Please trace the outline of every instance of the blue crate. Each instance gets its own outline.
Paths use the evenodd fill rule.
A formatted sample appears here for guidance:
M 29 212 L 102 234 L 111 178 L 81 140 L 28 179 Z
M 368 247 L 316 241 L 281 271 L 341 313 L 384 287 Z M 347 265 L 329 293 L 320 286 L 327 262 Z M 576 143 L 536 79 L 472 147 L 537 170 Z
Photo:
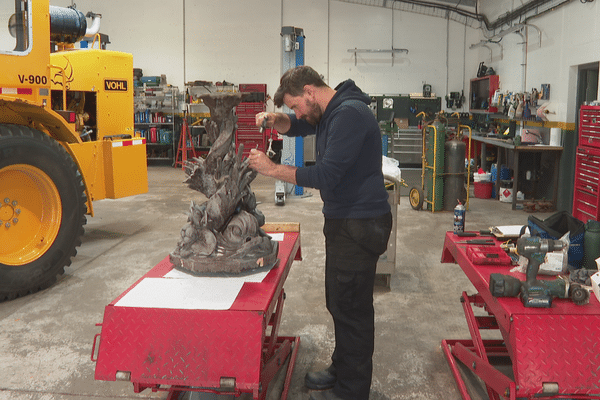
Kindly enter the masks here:
M 159 140 L 161 144 L 172 144 L 172 133 L 170 130 L 166 129 L 160 129 L 159 132 Z
M 531 214 L 528 218 L 528 225 L 532 231 L 535 230 L 542 238 L 558 240 L 569 231 L 570 244 L 576 246 L 570 246 L 568 252 L 568 264 L 577 269 L 582 267 L 582 261 L 584 254 L 584 244 L 585 224 L 581 221 L 565 211 L 560 211 L 545 219 L 541 220 Z
M 500 180 L 510 180 L 510 168 L 502 164 L 501 169 L 500 176 Z M 491 180 L 495 183 L 497 179 L 497 168 L 496 164 L 492 164 L 490 169 L 491 175 Z M 496 194 L 495 185 L 493 185 L 492 192 L 492 198 L 496 198 Z

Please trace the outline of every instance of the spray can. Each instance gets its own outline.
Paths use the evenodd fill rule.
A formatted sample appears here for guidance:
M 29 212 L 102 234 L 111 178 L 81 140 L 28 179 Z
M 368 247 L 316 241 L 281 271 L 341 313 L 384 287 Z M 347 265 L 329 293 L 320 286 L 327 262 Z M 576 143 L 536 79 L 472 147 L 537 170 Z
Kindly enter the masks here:
M 454 231 L 455 233 L 460 232 L 464 232 L 465 224 L 466 207 L 459 201 L 457 205 L 454 209 Z

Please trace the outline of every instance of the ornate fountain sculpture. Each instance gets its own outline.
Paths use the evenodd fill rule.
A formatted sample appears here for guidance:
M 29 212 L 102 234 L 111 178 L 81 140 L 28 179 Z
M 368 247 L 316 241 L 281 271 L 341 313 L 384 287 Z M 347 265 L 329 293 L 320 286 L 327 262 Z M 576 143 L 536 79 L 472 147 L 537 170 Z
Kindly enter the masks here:
M 260 227 L 265 223 L 265 217 L 256 207 L 256 199 L 250 188 L 250 184 L 258 174 L 248 167 L 248 159 L 242 159 L 243 144 L 236 153 L 233 137 L 237 119 L 232 109 L 243 100 L 244 93 L 214 93 L 199 96 L 210 109 L 211 118 L 205 128 L 213 145 L 206 158 L 194 158 L 185 165 L 188 186 L 204 194 L 209 199 L 200 205 L 192 201 L 187 222 L 181 231 L 181 237 L 175 249 L 170 255 L 170 259 L 176 268 L 194 274 L 200 274 L 206 272 L 231 272 L 236 273 L 264 266 L 273 265 L 276 261 L 278 246 Z

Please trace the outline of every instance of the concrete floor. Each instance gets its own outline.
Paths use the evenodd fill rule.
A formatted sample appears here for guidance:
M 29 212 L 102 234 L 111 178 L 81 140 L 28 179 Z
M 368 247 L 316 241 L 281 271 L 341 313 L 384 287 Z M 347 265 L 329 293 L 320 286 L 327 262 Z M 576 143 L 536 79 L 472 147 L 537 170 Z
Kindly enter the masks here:
M 41 292 L 0 304 L 0 400 L 26 399 L 30 400 L 121 399 L 165 399 L 167 394 L 148 391 L 135 395 L 131 383 L 94 381 L 95 363 L 90 360 L 93 338 L 101 329 L 94 324 L 102 322 L 104 307 L 108 304 L 174 249 L 191 199 L 202 200 L 203 196 L 183 184 L 185 177 L 181 170 L 165 166 L 150 166 L 149 171 L 149 193 L 118 200 L 102 200 L 94 203 L 95 218 L 89 217 L 83 242 L 72 264 L 54 286 Z M 468 332 L 459 298 L 463 291 L 474 294 L 473 288 L 457 264 L 440 264 L 444 234 L 454 226 L 452 212 L 413 211 L 406 197 L 402 197 L 398 210 L 397 267 L 388 290 L 383 286 L 376 287 L 375 300 L 377 334 L 371 400 L 459 400 L 460 396 L 440 346 L 442 338 L 466 339 Z M 274 206 L 274 181 L 260 176 L 251 184 L 268 222 L 300 222 L 303 261 L 295 261 L 285 285 L 287 296 L 280 329 L 280 335 L 299 335 L 301 344 L 288 399 L 293 400 L 308 399 L 309 393 L 303 383 L 306 371 L 326 368 L 334 344 L 332 326 L 324 301 L 324 242 L 322 234 L 321 201 L 317 190 L 305 189 L 308 196 L 287 199 L 285 206 Z M 472 198 L 466 218 L 466 230 L 479 230 L 493 225 L 526 224 L 528 215 L 522 211 L 512 211 L 509 203 Z M 473 399 L 486 399 L 485 390 L 475 383 L 470 386 Z M 270 398 L 276 398 L 278 388 L 274 385 Z

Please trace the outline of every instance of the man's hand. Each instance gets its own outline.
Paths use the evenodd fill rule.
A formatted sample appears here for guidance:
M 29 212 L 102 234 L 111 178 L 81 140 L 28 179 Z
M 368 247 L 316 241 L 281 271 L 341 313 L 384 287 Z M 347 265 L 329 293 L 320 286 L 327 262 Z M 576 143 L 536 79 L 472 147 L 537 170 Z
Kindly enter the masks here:
M 256 171 L 262 175 L 271 176 L 270 174 L 275 168 L 276 164 L 272 162 L 270 158 L 264 153 L 256 149 L 251 149 L 248 157 L 249 159 L 249 166 Z
M 266 154 L 256 149 L 251 149 L 248 157 L 249 161 L 249 166 L 260 174 L 282 180 L 296 185 L 296 167 L 274 163 Z
M 269 113 L 265 112 L 260 112 L 255 115 L 255 122 L 256 126 L 262 126 L 264 121 L 266 121 L 266 127 L 273 127 L 273 125 L 275 121 L 275 115 L 271 113 L 271 118 L 269 118 Z
M 256 114 L 255 118 L 255 122 L 256 126 L 261 127 L 264 121 L 266 121 L 266 127 L 270 128 L 274 128 L 280 134 L 284 134 L 290 130 L 291 124 L 289 116 L 283 113 L 277 113 L 261 112 Z

